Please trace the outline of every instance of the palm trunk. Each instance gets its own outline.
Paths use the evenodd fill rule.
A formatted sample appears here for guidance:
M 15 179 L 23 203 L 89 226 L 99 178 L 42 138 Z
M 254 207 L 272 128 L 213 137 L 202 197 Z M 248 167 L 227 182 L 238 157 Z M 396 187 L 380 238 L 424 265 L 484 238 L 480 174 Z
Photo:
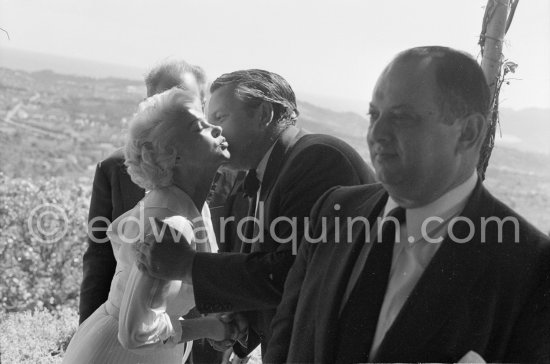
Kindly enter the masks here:
M 502 64 L 502 49 L 505 32 L 510 0 L 488 0 L 487 9 L 489 16 L 485 33 L 481 35 L 484 39 L 483 52 L 483 57 L 481 62 L 481 66 L 485 75 L 488 84 L 491 90 L 491 97 L 494 96 L 500 73 L 500 69 Z
M 495 133 L 498 122 L 498 96 L 499 92 L 502 61 L 502 50 L 504 37 L 507 27 L 508 14 L 511 0 L 488 0 L 483 21 L 482 33 L 480 36 L 480 44 L 482 51 L 482 58 L 481 65 L 491 92 L 491 108 L 488 117 L 489 125 L 483 146 L 482 147 L 480 160 L 478 166 L 478 170 L 482 178 L 484 178 L 486 170 L 494 144 Z

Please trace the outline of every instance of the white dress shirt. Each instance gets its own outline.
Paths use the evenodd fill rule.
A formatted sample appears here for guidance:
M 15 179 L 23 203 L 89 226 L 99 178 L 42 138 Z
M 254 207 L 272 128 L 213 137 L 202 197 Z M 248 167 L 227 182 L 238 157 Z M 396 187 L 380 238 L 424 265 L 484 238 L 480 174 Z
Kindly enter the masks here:
M 439 248 L 443 240 L 447 235 L 449 222 L 461 213 L 465 206 L 468 198 L 475 187 L 477 180 L 477 173 L 475 172 L 465 182 L 445 194 L 435 201 L 425 206 L 406 210 L 406 222 L 402 223 L 397 231 L 388 286 L 382 305 L 370 354 L 371 359 L 375 355 L 385 335 L 393 323 L 424 271 Z M 352 290 L 355 285 L 367 259 L 371 244 L 365 244 L 358 257 L 350 277 L 341 308 L 347 301 Z M 384 208 L 383 218 L 398 205 L 390 196 Z M 371 230 L 371 237 L 376 237 L 377 227 L 375 223 Z

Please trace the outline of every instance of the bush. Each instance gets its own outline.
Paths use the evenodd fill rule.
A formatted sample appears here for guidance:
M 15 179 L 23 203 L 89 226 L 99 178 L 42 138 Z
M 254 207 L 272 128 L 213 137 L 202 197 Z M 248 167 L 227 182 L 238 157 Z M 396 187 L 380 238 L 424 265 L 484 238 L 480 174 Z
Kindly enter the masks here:
M 33 180 L 29 179 L 10 179 L 0 173 L 0 310 L 8 312 L 15 312 L 38 308 L 56 309 L 62 306 L 77 307 L 79 288 L 82 275 L 82 256 L 86 247 L 87 219 L 91 182 L 83 182 L 82 186 L 72 179 L 54 178 Z
M 0 313 L 0 362 L 7 364 L 61 363 L 63 354 L 78 325 L 78 315 L 76 310 L 71 308 L 63 308 L 55 313 L 45 310 L 26 311 L 15 313 Z

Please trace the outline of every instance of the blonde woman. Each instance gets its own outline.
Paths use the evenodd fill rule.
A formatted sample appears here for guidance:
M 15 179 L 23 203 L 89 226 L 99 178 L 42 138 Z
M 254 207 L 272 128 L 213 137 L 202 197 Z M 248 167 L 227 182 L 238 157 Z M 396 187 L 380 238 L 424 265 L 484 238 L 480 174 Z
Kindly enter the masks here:
M 229 159 L 228 146 L 221 129 L 208 123 L 202 115 L 200 102 L 191 93 L 175 88 L 146 99 L 131 121 L 125 151 L 126 165 L 133 181 L 148 191 L 143 200 L 112 223 L 108 231 L 117 263 L 107 302 L 101 306 L 81 325 L 70 343 L 63 363 L 182 363 L 190 353 L 191 340 L 205 337 L 215 340 L 222 340 L 236 336 L 236 329 L 214 317 L 183 320 L 179 318 L 195 306 L 192 286 L 178 281 L 168 281 L 152 278 L 138 269 L 135 263 L 135 243 L 147 235 L 158 234 L 155 218 L 168 224 L 172 234 L 188 241 L 198 251 L 218 251 L 208 208 L 205 202 L 212 180 L 218 167 Z

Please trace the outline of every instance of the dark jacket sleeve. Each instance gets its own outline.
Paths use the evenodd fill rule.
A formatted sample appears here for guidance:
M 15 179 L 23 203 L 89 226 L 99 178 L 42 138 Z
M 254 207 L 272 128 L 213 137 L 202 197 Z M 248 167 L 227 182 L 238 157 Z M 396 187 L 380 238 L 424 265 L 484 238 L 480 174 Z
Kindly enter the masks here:
M 81 323 L 87 319 L 97 308 L 107 300 L 111 282 L 116 266 L 116 262 L 110 242 L 106 234 L 106 231 L 112 219 L 112 212 L 111 185 L 103 168 L 100 162 L 96 168 L 93 186 L 89 213 L 88 218 L 88 247 L 83 257 L 83 278 L 80 293 L 80 302 L 79 309 L 80 317 L 79 322 Z
M 269 206 L 264 207 L 269 215 L 268 224 L 278 217 L 295 218 L 295 223 L 278 223 L 274 228 L 275 236 L 270 235 L 270 226 L 265 226 L 265 239 L 263 251 L 250 254 L 231 253 L 227 254 L 219 254 L 197 253 L 192 270 L 193 283 L 197 308 L 203 313 L 226 311 L 243 311 L 273 309 L 279 304 L 287 274 L 294 261 L 293 244 L 298 244 L 302 241 L 305 222 L 313 205 L 321 195 L 331 187 L 341 185 L 356 185 L 372 181 L 372 174 L 363 161 L 353 160 L 339 149 L 330 145 L 314 144 L 296 154 L 293 158 L 288 160 L 272 193 L 273 197 Z M 290 238 L 290 243 L 279 243 Z
M 541 267 L 540 272 L 534 280 L 539 282 L 523 308 L 514 329 L 504 362 L 521 362 L 544 363 L 550 363 L 550 241 L 546 237 L 541 244 L 544 248 L 538 266 Z
M 294 318 L 299 297 L 302 290 L 302 285 L 307 271 L 308 261 L 308 257 L 312 254 L 311 250 L 315 249 L 315 245 L 305 243 L 301 245 L 294 263 L 289 271 L 284 287 L 284 292 L 280 303 L 277 308 L 276 314 L 271 323 L 272 335 L 268 345 L 266 353 L 262 359 L 264 363 L 285 363 L 290 345 L 293 330 Z M 333 189 L 329 189 L 318 201 L 313 208 L 311 214 L 310 236 L 317 236 L 319 232 L 314 229 L 318 214 L 327 197 Z

